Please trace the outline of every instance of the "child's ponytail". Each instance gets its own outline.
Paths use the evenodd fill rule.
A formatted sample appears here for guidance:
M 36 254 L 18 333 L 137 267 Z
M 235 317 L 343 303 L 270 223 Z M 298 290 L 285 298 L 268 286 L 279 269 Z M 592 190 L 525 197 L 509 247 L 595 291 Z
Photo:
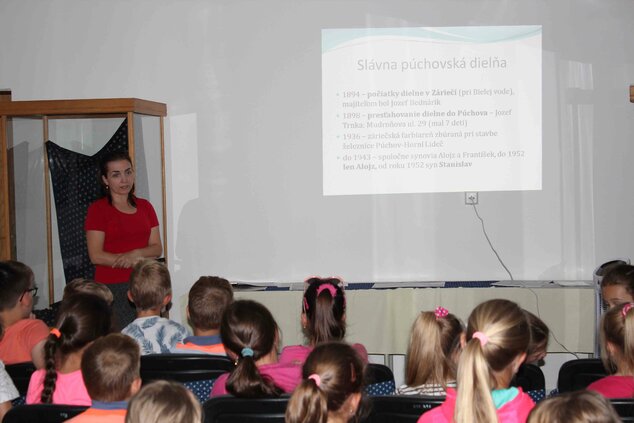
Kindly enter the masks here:
M 47 404 L 52 403 L 56 384 L 58 366 L 63 364 L 69 354 L 79 351 L 93 341 L 109 333 L 111 326 L 110 312 L 108 304 L 101 298 L 91 294 L 73 294 L 63 301 L 55 328 L 52 329 L 44 345 L 45 361 L 45 375 L 41 397 L 41 402 Z
M 344 340 L 346 330 L 345 319 L 345 298 L 340 279 L 334 278 L 323 279 L 314 277 L 307 280 L 308 287 L 304 293 L 303 304 L 303 313 L 305 314 L 307 322 L 306 329 L 306 334 L 311 344 L 316 345 L 323 342 Z
M 324 391 L 319 388 L 317 384 L 316 377 L 309 379 L 304 379 L 297 387 L 294 391 L 286 410 L 286 423 L 327 423 L 328 417 L 328 399 Z
M 602 319 L 601 330 L 601 338 L 602 358 L 605 368 L 611 373 L 618 372 L 624 374 L 634 374 L 634 303 L 626 303 L 608 310 L 604 315 Z
M 491 393 L 494 388 L 507 388 L 519 364 L 518 358 L 526 353 L 530 337 L 527 319 L 521 308 L 511 301 L 498 299 L 480 304 L 474 309 L 469 318 L 467 330 L 467 343 L 460 356 L 457 378 L 458 390 L 454 415 L 454 423 L 493 422 L 497 421 L 497 416 Z
M 224 313 L 220 328 L 221 337 L 226 348 L 237 356 L 236 366 L 227 379 L 226 386 L 227 391 L 236 396 L 252 398 L 257 398 L 279 396 L 283 391 L 273 383 L 270 378 L 262 376 L 255 362 L 275 350 L 278 337 L 278 327 L 269 310 L 261 304 L 250 300 L 238 300 L 231 304 Z

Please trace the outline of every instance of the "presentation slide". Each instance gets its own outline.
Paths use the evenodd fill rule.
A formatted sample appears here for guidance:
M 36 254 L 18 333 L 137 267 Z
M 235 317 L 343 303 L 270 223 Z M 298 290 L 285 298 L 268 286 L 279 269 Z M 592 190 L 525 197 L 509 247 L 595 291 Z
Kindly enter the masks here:
M 540 190 L 542 186 L 542 26 L 473 26 L 469 27 L 322 29 L 323 195 L 337 195 L 482 191 Z

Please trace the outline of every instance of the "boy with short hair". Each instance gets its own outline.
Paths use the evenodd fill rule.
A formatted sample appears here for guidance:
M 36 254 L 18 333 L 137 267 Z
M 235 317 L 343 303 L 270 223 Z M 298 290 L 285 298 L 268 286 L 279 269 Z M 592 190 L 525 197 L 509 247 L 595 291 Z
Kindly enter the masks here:
M 33 362 L 37 368 L 42 368 L 44 364 L 44 354 L 43 347 L 49 332 L 49 328 L 43 321 L 31 318 L 35 296 L 37 291 L 32 270 L 23 263 L 15 261 L 0 261 L 0 268 L 0 359 L 7 365 L 23 362 Z
M 140 353 L 138 345 L 130 337 L 120 334 L 110 334 L 97 340 L 87 348 L 82 358 L 81 367 L 82 376 L 88 392 L 92 401 L 91 407 L 68 422 L 74 423 L 124 423 L 129 399 L 138 392 L 141 386 L 140 371 Z
M 161 317 L 161 313 L 170 302 L 172 297 L 171 286 L 171 281 L 168 269 L 162 264 L 154 260 L 147 259 L 139 262 L 135 265 L 130 277 L 128 297 L 135 305 L 137 313 L 137 318 L 122 330 L 122 333 L 131 337 L 140 345 L 142 355 L 166 353 L 170 353 L 172 349 L 188 335 L 187 328 L 171 320 Z
M 215 276 L 201 276 L 189 291 L 188 305 L 186 309 L 188 320 L 193 329 L 194 335 L 186 338 L 174 348 L 173 353 L 195 353 L 219 355 L 226 355 L 220 336 L 220 324 L 224 311 L 233 300 L 233 291 L 231 285 L 226 279 Z

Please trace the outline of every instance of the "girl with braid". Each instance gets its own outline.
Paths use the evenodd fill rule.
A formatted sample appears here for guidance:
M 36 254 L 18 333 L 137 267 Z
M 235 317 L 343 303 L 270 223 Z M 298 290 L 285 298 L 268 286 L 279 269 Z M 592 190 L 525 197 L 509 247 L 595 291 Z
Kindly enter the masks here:
M 216 381 L 211 392 L 211 396 L 230 394 L 238 397 L 253 398 L 274 397 L 284 393 L 292 392 L 301 379 L 301 370 L 300 366 L 288 363 L 279 363 L 277 357 L 277 347 L 279 339 L 279 329 L 270 311 L 260 303 L 248 300 L 239 300 L 229 305 L 222 318 L 220 329 L 220 333 L 227 355 L 237 363 L 232 372 L 221 375 Z
M 106 302 L 98 296 L 87 294 L 74 294 L 63 301 L 55 328 L 52 329 L 44 345 L 45 359 L 45 368 L 34 372 L 29 383 L 26 399 L 26 404 L 35 404 L 39 403 L 50 404 L 91 405 L 91 400 L 84 383 L 81 371 L 81 362 L 85 349 L 95 340 L 109 333 L 111 327 L 110 310 Z

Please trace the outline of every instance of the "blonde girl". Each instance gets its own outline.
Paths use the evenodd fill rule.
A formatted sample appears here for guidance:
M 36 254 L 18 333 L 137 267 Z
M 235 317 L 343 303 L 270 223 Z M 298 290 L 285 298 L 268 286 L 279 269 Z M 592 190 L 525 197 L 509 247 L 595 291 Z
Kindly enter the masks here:
M 457 378 L 457 392 L 448 387 L 446 401 L 440 406 L 424 414 L 418 421 L 423 422 L 485 423 L 498 422 L 524 422 L 534 405 L 533 400 L 519 388 L 509 387 L 511 380 L 525 359 L 530 337 L 529 328 L 525 313 L 516 303 L 507 300 L 497 299 L 482 303 L 473 310 L 468 320 L 466 337 L 467 341 L 459 360 Z
M 609 309 L 603 316 L 600 329 L 602 358 L 605 367 L 611 375 L 594 382 L 588 386 L 588 389 L 598 392 L 608 398 L 629 398 L 634 397 L 634 303 L 626 303 Z
M 445 396 L 447 387 L 456 388 L 456 373 L 458 360 L 461 349 L 461 339 L 464 343 L 464 327 L 458 318 L 443 307 L 438 307 L 433 311 L 421 312 L 412 325 L 407 353 L 405 381 L 407 383 L 396 390 L 396 394 L 407 395 L 418 395 Z

